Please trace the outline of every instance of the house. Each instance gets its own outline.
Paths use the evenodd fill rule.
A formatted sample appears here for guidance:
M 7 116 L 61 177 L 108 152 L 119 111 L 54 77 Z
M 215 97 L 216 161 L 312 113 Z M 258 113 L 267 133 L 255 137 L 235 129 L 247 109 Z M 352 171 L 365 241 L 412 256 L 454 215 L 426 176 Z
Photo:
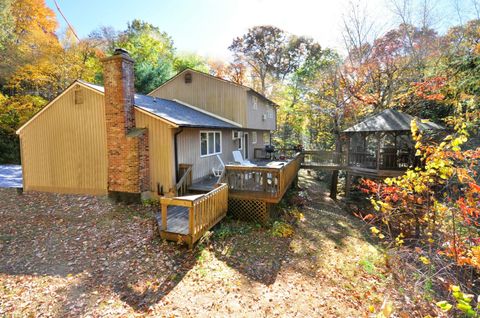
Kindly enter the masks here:
M 156 197 L 175 194 L 175 186 L 180 177 L 180 164 L 192 165 L 192 180 L 200 179 L 211 173 L 212 168 L 220 165 L 217 154 L 226 162 L 233 162 L 232 150 L 240 150 L 245 158 L 253 160 L 253 148 L 261 148 L 270 143 L 270 132 L 276 128 L 276 108 L 274 103 L 250 88 L 190 69 L 185 70 L 146 96 L 134 93 L 133 61 L 124 50 L 117 50 L 114 55 L 104 60 L 105 88 L 77 80 L 17 131 L 21 144 L 24 191 L 32 190 L 84 194 L 108 194 L 129 200 L 136 199 L 143 193 Z
M 176 241 L 181 240 L 191 245 L 225 216 L 227 209 L 238 217 L 263 222 L 267 220 L 271 206 L 278 203 L 294 180 L 300 167 L 300 156 L 287 160 L 272 162 L 264 161 L 244 166 L 234 160 L 232 152 L 239 151 L 243 160 L 254 160 L 255 150 L 261 150 L 270 144 L 272 130 L 276 130 L 276 105 L 262 95 L 247 87 L 189 69 L 183 71 L 146 96 L 134 93 L 134 62 L 125 50 L 117 49 L 113 55 L 104 59 L 104 87 L 77 80 L 17 131 L 20 139 L 24 191 L 40 191 L 83 194 L 106 195 L 118 201 L 139 201 L 141 197 L 161 198 L 162 212 L 158 217 L 162 237 Z M 223 170 L 220 176 L 213 176 L 219 165 Z
M 375 178 L 395 177 L 404 174 L 407 169 L 418 164 L 413 140 L 411 134 L 411 124 L 414 119 L 420 131 L 425 132 L 437 132 L 445 129 L 441 125 L 428 121 L 419 119 L 405 113 L 392 109 L 388 109 L 368 117 L 359 123 L 343 131 L 343 149 L 341 153 L 337 153 L 325 151 L 316 151 L 306 152 L 305 163 L 301 166 L 308 168 L 336 171 L 342 170 L 346 172 L 346 194 L 350 191 L 351 177 L 356 176 Z

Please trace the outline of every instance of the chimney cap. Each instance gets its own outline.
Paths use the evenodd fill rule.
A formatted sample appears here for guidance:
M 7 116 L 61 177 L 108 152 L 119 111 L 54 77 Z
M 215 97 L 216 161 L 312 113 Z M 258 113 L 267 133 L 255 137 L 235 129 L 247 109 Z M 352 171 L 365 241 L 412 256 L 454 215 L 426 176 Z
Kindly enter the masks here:
M 118 47 L 119 48 L 115 48 L 113 55 L 118 55 L 125 54 L 129 56 L 130 56 L 129 52 L 126 49 Z
M 101 60 L 103 62 L 107 62 L 111 60 L 120 59 L 118 58 L 134 63 L 134 61 L 129 54 L 130 53 L 126 50 L 122 48 L 115 48 L 113 54 L 110 56 L 106 57 Z

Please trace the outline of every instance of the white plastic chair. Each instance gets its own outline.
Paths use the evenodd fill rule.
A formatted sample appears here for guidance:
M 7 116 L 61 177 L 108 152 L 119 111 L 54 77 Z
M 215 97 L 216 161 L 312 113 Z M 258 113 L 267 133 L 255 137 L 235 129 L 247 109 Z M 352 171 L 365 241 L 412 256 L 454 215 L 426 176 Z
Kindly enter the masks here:
M 218 154 L 216 155 L 221 165 L 221 168 L 217 168 L 213 167 L 212 170 L 213 175 L 216 177 L 220 177 L 222 175 L 225 168 L 225 165 L 223 161 L 219 155 Z
M 234 157 L 234 161 L 239 163 L 240 165 L 245 166 L 252 166 L 250 167 L 256 166 L 256 165 L 252 163 L 248 160 L 243 159 L 243 157 L 240 151 L 236 150 L 237 151 L 232 151 L 233 157 Z

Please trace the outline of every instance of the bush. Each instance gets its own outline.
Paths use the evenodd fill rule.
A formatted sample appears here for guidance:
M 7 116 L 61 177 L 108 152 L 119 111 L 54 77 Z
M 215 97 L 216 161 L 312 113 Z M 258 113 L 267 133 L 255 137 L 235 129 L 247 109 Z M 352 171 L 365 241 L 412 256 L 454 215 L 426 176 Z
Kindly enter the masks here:
M 20 164 L 20 154 L 19 139 L 15 132 L 19 128 L 33 116 L 37 112 L 42 109 L 46 102 L 42 97 L 26 95 L 24 96 L 14 96 L 7 98 L 2 95 L 0 98 L 0 164 L 7 163 Z
M 275 221 L 273 224 L 271 231 L 272 236 L 277 237 L 282 237 L 284 238 L 293 236 L 294 232 L 294 230 L 292 226 L 287 223 L 280 221 Z

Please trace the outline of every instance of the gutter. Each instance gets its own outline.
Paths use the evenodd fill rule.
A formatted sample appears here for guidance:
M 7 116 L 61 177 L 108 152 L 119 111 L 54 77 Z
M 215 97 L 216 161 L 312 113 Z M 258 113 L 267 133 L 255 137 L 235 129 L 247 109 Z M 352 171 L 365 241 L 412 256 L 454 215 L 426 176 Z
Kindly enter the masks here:
M 179 128 L 181 129 L 175 133 L 174 136 L 174 152 L 175 170 L 175 179 L 177 183 L 179 181 L 178 174 L 179 176 L 178 159 L 178 145 L 177 136 L 181 133 L 183 132 L 183 128 Z

